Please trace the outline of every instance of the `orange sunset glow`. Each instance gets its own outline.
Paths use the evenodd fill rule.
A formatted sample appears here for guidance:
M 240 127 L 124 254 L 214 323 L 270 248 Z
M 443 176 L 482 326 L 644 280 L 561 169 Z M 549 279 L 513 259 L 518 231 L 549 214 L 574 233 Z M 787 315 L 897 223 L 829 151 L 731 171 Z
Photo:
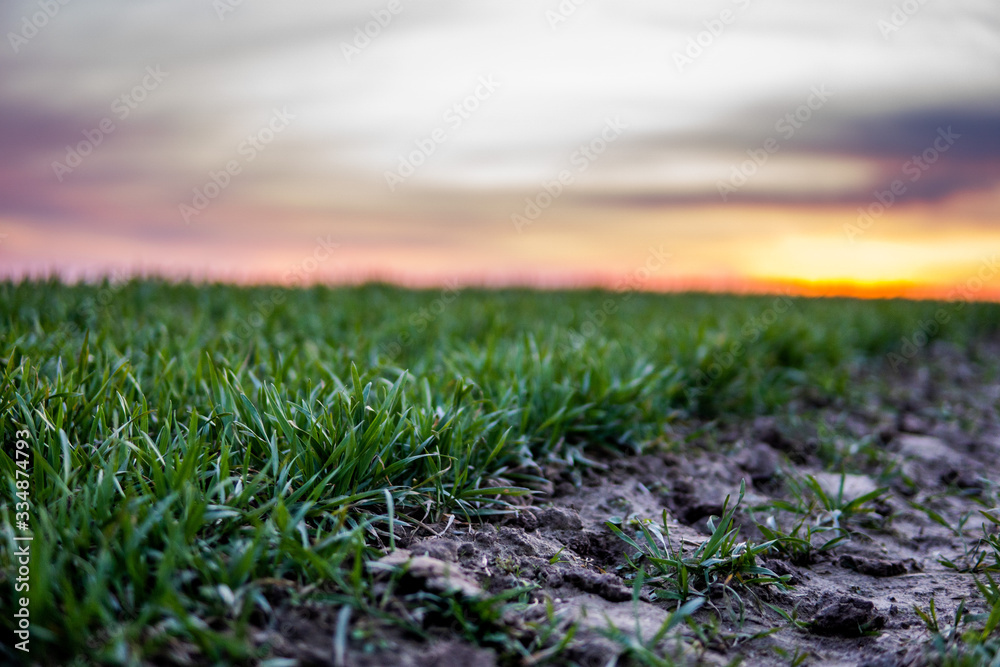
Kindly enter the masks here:
M 377 280 L 424 286 L 456 284 L 625 287 L 653 290 L 696 289 L 878 297 L 1000 299 L 1000 8 L 971 3 L 925 4 L 902 21 L 889 1 L 751 3 L 735 0 L 676 6 L 640 0 L 622 6 L 603 2 L 392 3 L 360 0 L 323 6 L 155 1 L 125 4 L 102 1 L 63 5 L 43 22 L 34 2 L 10 2 L 0 9 L 6 42 L 0 52 L 0 264 L 4 278 L 57 274 L 69 280 L 132 275 L 288 284 L 349 283 Z

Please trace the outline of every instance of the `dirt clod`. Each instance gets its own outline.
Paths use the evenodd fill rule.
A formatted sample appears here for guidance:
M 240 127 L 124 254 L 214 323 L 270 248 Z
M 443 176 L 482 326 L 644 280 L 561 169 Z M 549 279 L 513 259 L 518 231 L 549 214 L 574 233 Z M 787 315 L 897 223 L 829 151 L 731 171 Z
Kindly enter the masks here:
M 813 633 L 846 637 L 857 637 L 866 633 L 879 630 L 884 627 L 886 619 L 877 613 L 875 606 L 871 601 L 848 595 L 842 595 L 833 600 L 827 599 L 822 602 L 820 609 L 809 624 L 809 628 Z
M 752 481 L 757 484 L 770 480 L 777 472 L 780 461 L 779 454 L 768 444 L 762 442 L 756 444 L 750 448 L 741 450 L 735 455 L 733 460 L 738 466 L 749 474 Z
M 554 507 L 542 511 L 538 517 L 538 523 L 548 528 L 556 530 L 565 530 L 578 531 L 583 529 L 583 523 L 579 513 L 570 509 Z
M 446 539 L 436 538 L 419 541 L 413 544 L 409 548 L 410 553 L 416 556 L 428 556 L 442 561 L 453 562 L 457 561 L 459 544 L 455 541 Z
M 458 593 L 471 598 L 483 596 L 483 591 L 475 580 L 464 572 L 458 565 L 428 556 L 413 556 L 410 551 L 401 549 L 369 564 L 370 569 L 377 573 L 383 573 L 401 569 L 405 573 L 405 578 L 431 591 L 450 593 Z
M 600 574 L 581 568 L 573 568 L 562 575 L 565 582 L 585 592 L 593 593 L 607 600 L 614 602 L 626 601 L 632 599 L 632 590 L 625 586 L 620 578 L 611 574 Z
M 878 577 L 885 577 L 898 576 L 906 573 L 907 569 L 904 561 L 894 561 L 856 556 L 846 554 L 841 556 L 838 562 L 840 566 L 854 570 L 862 574 Z
M 539 520 L 535 513 L 527 510 L 522 510 L 514 517 L 513 524 L 521 527 L 527 532 L 536 531 L 539 525 Z

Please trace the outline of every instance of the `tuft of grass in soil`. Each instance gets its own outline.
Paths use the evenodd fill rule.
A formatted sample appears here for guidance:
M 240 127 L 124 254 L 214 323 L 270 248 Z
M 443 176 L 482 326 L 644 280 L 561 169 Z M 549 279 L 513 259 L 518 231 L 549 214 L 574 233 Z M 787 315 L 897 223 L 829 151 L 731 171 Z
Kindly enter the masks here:
M 996 596 L 996 585 L 991 578 L 990 582 L 994 594 L 993 598 L 988 597 L 993 609 L 987 614 L 969 614 L 965 608 L 965 601 L 960 602 L 949 621 L 940 617 L 933 597 L 927 610 L 915 607 L 914 611 L 923 623 L 930 635 L 930 640 L 924 648 L 924 657 L 928 664 L 945 667 L 969 667 L 981 665 L 994 665 L 1000 663 L 1000 636 L 994 632 L 1000 623 L 1000 597 Z
M 451 599 L 405 598 L 388 605 L 364 565 L 393 546 L 400 531 L 450 514 L 474 523 L 508 511 L 514 501 L 545 487 L 550 466 L 587 466 L 587 450 L 635 452 L 666 438 L 675 421 L 769 414 L 797 402 L 845 400 L 851 364 L 878 363 L 942 305 L 930 302 L 826 300 L 591 291 L 467 290 L 448 302 L 435 292 L 385 286 L 286 288 L 175 284 L 155 280 L 73 285 L 42 280 L 0 283 L 0 472 L 0 609 L 15 608 L 14 542 L 18 503 L 29 503 L 32 544 L 30 583 L 33 658 L 44 664 L 68 664 L 74 659 L 105 664 L 253 662 L 269 655 L 250 635 L 276 624 L 275 588 L 337 608 L 336 646 L 342 658 L 351 619 L 369 613 L 397 620 L 437 617 L 458 625 L 471 641 L 499 646 L 503 655 L 553 660 L 566 643 L 544 627 L 526 635 L 499 621 L 501 600 L 473 605 Z M 738 542 L 729 511 L 700 555 L 649 551 L 672 575 L 688 570 L 688 584 L 669 589 L 683 599 L 736 575 L 748 583 L 773 575 L 752 568 L 761 547 Z M 1000 331 L 1000 306 L 981 304 L 958 308 L 933 337 L 969 346 Z M 15 449 L 15 433 L 24 430 L 31 461 Z M 17 470 L 29 472 L 30 489 L 17 486 Z M 0 625 L 9 637 L 14 623 L 6 613 Z M 5 642 L 0 659 L 13 658 Z
M 682 544 L 674 544 L 670 538 L 666 512 L 664 510 L 661 527 L 651 522 L 638 521 L 636 539 L 632 538 L 611 522 L 607 523 L 608 528 L 636 552 L 628 557 L 628 564 L 642 575 L 646 574 L 646 563 L 654 573 L 647 580 L 661 599 L 676 600 L 683 604 L 698 598 L 704 599 L 717 592 L 736 602 L 742 612 L 743 603 L 740 591 L 748 591 L 752 586 L 772 584 L 783 590 L 788 577 L 781 577 L 769 569 L 758 565 L 756 559 L 774 549 L 777 539 L 758 544 L 739 540 L 740 528 L 734 525 L 734 517 L 745 494 L 745 482 L 741 486 L 738 500 L 730 507 L 730 497 L 725 500 L 722 516 L 709 518 L 710 536 L 685 556 Z

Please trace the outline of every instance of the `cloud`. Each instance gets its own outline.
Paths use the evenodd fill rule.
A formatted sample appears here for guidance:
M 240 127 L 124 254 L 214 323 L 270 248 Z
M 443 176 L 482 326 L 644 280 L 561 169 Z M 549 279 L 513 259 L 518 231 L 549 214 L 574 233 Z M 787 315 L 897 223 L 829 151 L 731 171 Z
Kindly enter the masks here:
M 387 248 L 427 246 L 463 228 L 507 227 L 507 217 L 566 168 L 580 147 L 594 140 L 610 117 L 628 123 L 626 132 L 575 176 L 551 211 L 569 221 L 599 213 L 608 225 L 621 216 L 692 207 L 778 207 L 855 210 L 899 179 L 912 179 L 906 164 L 933 147 L 941 128 L 961 135 L 898 197 L 903 207 L 933 206 L 989 225 L 1000 220 L 1000 73 L 1000 5 L 978 2 L 930 3 L 885 37 L 878 27 L 897 3 L 860 0 L 828 4 L 726 0 L 695 5 L 636 0 L 627 9 L 590 0 L 553 23 L 556 0 L 402 1 L 400 11 L 386 18 L 387 0 L 368 0 L 317 6 L 243 2 L 221 17 L 204 1 L 68 2 L 17 52 L 0 43 L 0 216 L 54 228 L 85 226 L 144 244 L 234 238 L 267 244 L 335 228 L 375 257 L 380 237 Z M 190 226 L 178 214 L 178 209 L 234 158 L 242 169 Z M 265 126 L 276 108 L 293 112 L 295 121 L 250 163 L 238 151 L 242 141 Z M 77 168 L 60 180 L 51 166 L 110 116 L 116 126 Z M 445 137 L 396 191 L 387 189 L 385 175 L 440 127 Z M 140 85 L 149 67 L 161 67 L 169 76 L 123 119 L 114 115 L 114 102 Z M 500 87 L 452 126 L 446 114 L 473 94 L 482 76 L 496 77 Z M 5 36 L 39 11 L 36 1 L 5 2 L 0 11 Z M 551 244 L 524 254 L 540 262 Z M 450 246 L 432 261 L 460 254 Z M 831 91 L 820 103 L 815 90 Z M 680 68 L 677 54 L 692 60 Z

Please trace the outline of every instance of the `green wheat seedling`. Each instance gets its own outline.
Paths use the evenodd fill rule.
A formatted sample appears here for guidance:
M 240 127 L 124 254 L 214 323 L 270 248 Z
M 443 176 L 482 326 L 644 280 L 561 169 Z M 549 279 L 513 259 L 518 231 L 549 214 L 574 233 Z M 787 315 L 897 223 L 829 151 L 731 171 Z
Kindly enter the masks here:
M 883 499 L 889 491 L 888 487 L 881 487 L 852 499 L 845 497 L 844 492 L 846 474 L 841 474 L 836 494 L 827 493 L 813 475 L 800 478 L 792 474 L 784 473 L 784 479 L 786 488 L 791 496 L 791 500 L 777 500 L 755 509 L 775 509 L 812 518 L 816 526 L 827 526 L 838 531 L 848 531 L 850 524 L 856 523 L 862 518 L 876 514 L 876 508 L 871 504 Z
M 1000 637 L 995 633 L 1000 623 L 1000 600 L 995 600 L 991 610 L 984 614 L 972 614 L 967 611 L 965 599 L 961 601 L 955 611 L 950 624 L 946 623 L 939 617 L 934 598 L 932 598 L 926 611 L 915 605 L 914 610 L 931 635 L 931 640 L 925 648 L 925 658 L 929 664 L 951 667 L 975 667 L 981 665 L 1000 665 Z M 975 627 L 982 621 L 982 628 Z
M 972 573 L 987 572 L 1000 572 L 1000 533 L 997 529 L 1000 525 L 1000 519 L 988 512 L 980 510 L 979 512 L 989 523 L 982 523 L 983 535 L 974 544 L 971 549 L 963 540 L 963 555 L 956 561 L 941 557 L 938 561 L 943 565 L 958 572 Z
M 992 524 L 991 527 L 983 523 L 983 536 L 980 541 L 980 543 L 984 550 L 989 549 L 992 553 L 992 562 L 986 569 L 993 571 L 1000 571 L 1000 518 L 988 512 L 980 510 L 980 514 Z
M 849 538 L 849 534 L 842 529 L 826 525 L 817 525 L 809 516 L 801 517 L 793 523 L 790 529 L 785 530 L 780 527 L 774 515 L 770 515 L 762 522 L 757 522 L 756 526 L 766 540 L 772 542 L 776 551 L 797 565 L 808 565 L 814 562 L 817 554 L 829 551 Z
M 757 558 L 771 550 L 775 544 L 773 540 L 758 544 L 740 540 L 740 528 L 734 525 L 734 516 L 745 494 L 745 482 L 742 482 L 737 502 L 730 507 L 730 496 L 724 503 L 722 517 L 711 517 L 709 521 L 711 535 L 686 556 L 681 546 L 675 547 L 670 538 L 666 510 L 662 516 L 662 527 L 646 522 L 639 522 L 637 539 L 628 536 L 617 526 L 610 522 L 605 523 L 617 536 L 634 549 L 635 553 L 626 556 L 631 567 L 640 572 L 649 564 L 651 572 L 647 582 L 656 588 L 658 597 L 685 603 L 693 598 L 705 597 L 713 587 L 741 602 L 736 587 L 744 590 L 755 585 L 774 585 L 784 590 L 789 577 L 778 575 L 769 569 L 756 564 Z
M 851 538 L 849 525 L 861 517 L 873 514 L 876 510 L 869 503 L 880 500 L 889 489 L 881 488 L 847 501 L 843 492 L 846 476 L 841 476 L 837 494 L 829 495 L 811 475 L 801 479 L 786 474 L 786 487 L 791 494 L 792 500 L 775 500 L 753 509 L 771 512 L 765 520 L 756 524 L 762 535 L 774 545 L 774 549 L 797 564 L 808 565 L 814 561 L 817 554 L 828 551 Z M 777 517 L 782 514 L 796 517 L 786 529 Z
M 813 493 L 826 513 L 818 518 L 823 523 L 828 523 L 835 528 L 839 528 L 858 518 L 873 514 L 877 511 L 869 503 L 882 499 L 887 494 L 889 489 L 884 486 L 850 500 L 845 499 L 844 490 L 846 475 L 842 474 L 840 480 L 837 493 L 833 495 L 828 495 L 812 474 L 805 477 L 805 485 Z

